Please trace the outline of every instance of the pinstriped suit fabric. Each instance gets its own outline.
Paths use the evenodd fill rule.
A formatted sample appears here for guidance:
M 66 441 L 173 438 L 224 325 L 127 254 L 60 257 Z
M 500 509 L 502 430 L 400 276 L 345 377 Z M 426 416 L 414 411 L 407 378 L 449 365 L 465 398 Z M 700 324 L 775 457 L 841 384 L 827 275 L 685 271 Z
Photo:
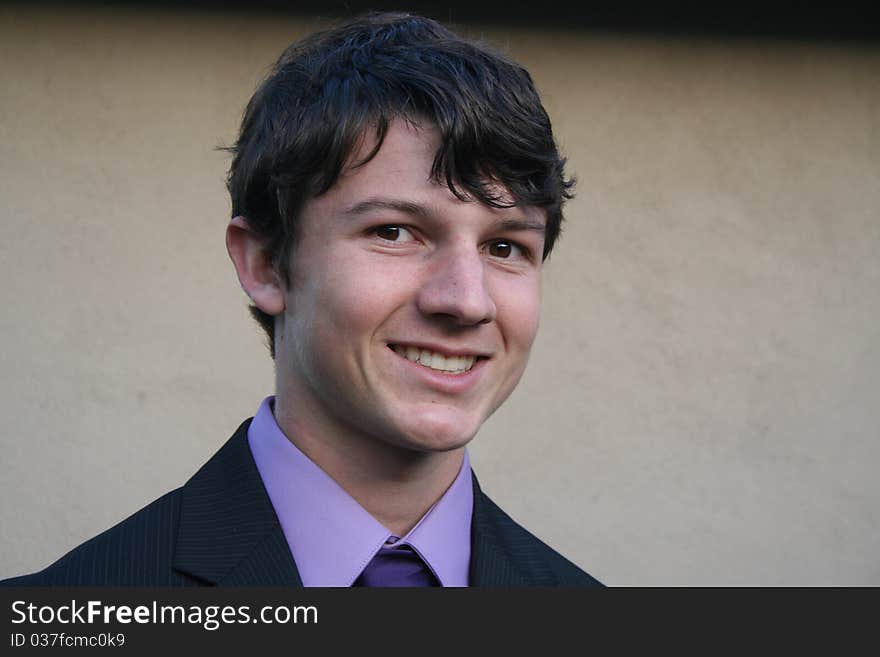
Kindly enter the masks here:
M 107 531 L 81 545 L 41 572 L 0 582 L 4 586 L 302 586 L 296 566 L 249 449 L 246 420 L 224 446 L 182 487 L 170 492 Z M 474 476 L 474 503 L 470 581 L 471 586 L 517 587 L 522 586 L 601 586 L 601 584 L 518 525 L 482 492 Z

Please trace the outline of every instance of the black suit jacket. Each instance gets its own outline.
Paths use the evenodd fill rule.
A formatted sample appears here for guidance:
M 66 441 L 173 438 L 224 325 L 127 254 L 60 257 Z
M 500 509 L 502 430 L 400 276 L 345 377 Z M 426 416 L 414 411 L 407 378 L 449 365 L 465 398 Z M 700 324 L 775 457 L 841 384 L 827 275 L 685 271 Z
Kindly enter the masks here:
M 84 543 L 41 572 L 2 581 L 4 586 L 303 586 L 272 504 L 261 480 L 247 442 L 248 419 L 228 441 L 184 486 L 172 491 L 105 532 Z M 470 586 L 520 587 L 525 586 L 602 586 L 599 582 L 519 526 L 484 494 L 473 477 L 474 499 L 471 540 Z

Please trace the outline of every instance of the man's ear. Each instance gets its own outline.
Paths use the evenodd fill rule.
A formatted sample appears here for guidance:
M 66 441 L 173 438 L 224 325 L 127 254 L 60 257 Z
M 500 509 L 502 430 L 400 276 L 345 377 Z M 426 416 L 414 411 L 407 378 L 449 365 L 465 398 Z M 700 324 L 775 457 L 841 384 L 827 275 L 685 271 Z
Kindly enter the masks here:
M 261 240 L 243 216 L 236 216 L 230 222 L 226 231 L 226 242 L 227 250 L 235 268 L 242 288 L 260 310 L 272 316 L 280 314 L 285 308 L 284 290 L 281 280 L 274 268 Z

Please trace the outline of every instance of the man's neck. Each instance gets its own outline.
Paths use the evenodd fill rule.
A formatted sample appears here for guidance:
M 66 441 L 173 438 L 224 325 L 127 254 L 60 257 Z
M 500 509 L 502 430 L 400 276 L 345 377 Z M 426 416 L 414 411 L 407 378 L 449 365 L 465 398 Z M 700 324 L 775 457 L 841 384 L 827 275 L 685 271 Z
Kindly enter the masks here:
M 405 536 L 444 494 L 458 475 L 464 456 L 464 447 L 444 452 L 423 452 L 404 448 L 347 427 L 325 427 L 309 421 L 312 416 L 305 407 L 290 408 L 277 398 L 273 410 L 279 428 L 294 445 L 323 470 L 368 512 L 396 536 Z

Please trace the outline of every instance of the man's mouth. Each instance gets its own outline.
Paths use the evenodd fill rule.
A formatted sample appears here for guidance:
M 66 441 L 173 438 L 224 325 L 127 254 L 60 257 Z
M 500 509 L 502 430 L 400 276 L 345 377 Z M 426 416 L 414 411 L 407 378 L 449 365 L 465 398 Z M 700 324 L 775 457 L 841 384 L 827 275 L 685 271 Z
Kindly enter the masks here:
M 434 370 L 455 374 L 459 374 L 469 371 L 477 361 L 484 357 L 473 355 L 467 355 L 447 356 L 430 350 L 412 346 L 390 344 L 389 347 L 397 353 L 411 361 Z

